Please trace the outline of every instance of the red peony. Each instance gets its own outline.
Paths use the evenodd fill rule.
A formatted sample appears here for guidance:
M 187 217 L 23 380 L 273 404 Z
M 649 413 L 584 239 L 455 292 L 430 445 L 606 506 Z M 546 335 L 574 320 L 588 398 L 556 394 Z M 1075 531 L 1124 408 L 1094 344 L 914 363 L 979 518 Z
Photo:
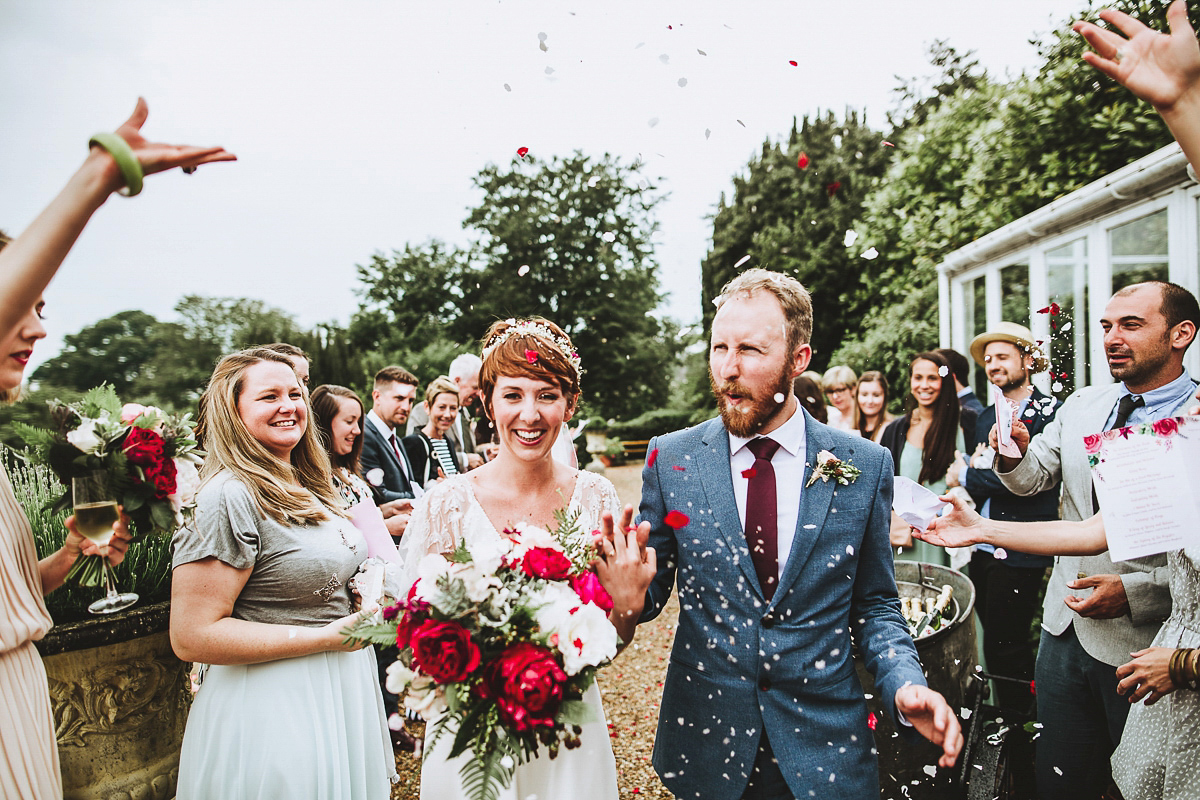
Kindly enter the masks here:
M 550 548 L 532 548 L 525 555 L 521 562 L 521 569 L 528 575 L 554 581 L 565 580 L 570 574 L 572 566 L 570 560 L 560 551 Z
M 131 463 L 145 467 L 155 463 L 160 462 L 164 459 L 164 441 L 160 435 L 149 429 L 131 427 L 128 432 L 124 441 L 123 450 Z
M 154 486 L 156 497 L 165 501 L 171 494 L 175 493 L 177 486 L 176 478 L 177 472 L 173 459 L 166 458 L 144 467 L 143 471 L 147 482 Z
M 589 570 L 571 577 L 570 585 L 582 602 L 586 603 L 591 602 L 606 612 L 612 610 L 614 606 L 613 600 L 594 572 Z
M 1177 419 L 1173 418 L 1166 418 L 1152 422 L 1152 428 L 1155 434 L 1161 436 L 1170 436 L 1176 434 L 1179 429 L 1179 424 Z
M 423 622 L 411 635 L 409 644 L 413 653 L 413 665 L 437 683 L 456 683 L 462 681 L 479 666 L 481 659 L 479 647 L 471 640 L 469 631 L 456 622 L 440 622 L 430 619 Z
M 568 677 L 549 649 L 527 642 L 521 642 L 509 648 L 485 667 L 483 680 L 477 690 L 480 696 L 494 701 L 500 713 L 501 720 L 519 732 L 538 727 L 552 727 L 563 698 L 564 685 Z

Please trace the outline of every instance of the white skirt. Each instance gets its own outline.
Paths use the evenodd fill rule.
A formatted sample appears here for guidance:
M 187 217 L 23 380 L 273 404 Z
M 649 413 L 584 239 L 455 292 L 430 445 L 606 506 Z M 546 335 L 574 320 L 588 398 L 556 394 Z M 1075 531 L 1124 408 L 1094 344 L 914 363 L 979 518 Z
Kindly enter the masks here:
M 581 746 L 571 751 L 562 746 L 553 761 L 544 750 L 527 763 L 517 766 L 511 786 L 499 792 L 500 800 L 615 800 L 618 796 L 615 761 L 598 685 L 594 682 L 584 694 L 584 700 L 592 709 L 592 720 L 582 725 Z M 421 776 L 420 800 L 464 800 L 468 797 L 462 786 L 459 770 L 470 755 L 466 753 L 453 760 L 447 760 L 453 741 L 453 733 L 447 730 L 424 760 Z M 427 727 L 427 742 L 432 725 Z
M 387 800 L 395 770 L 394 756 L 385 719 L 373 648 L 351 652 L 329 652 L 250 665 L 208 667 L 189 714 L 182 746 L 177 795 L 178 800 L 275 800 Z

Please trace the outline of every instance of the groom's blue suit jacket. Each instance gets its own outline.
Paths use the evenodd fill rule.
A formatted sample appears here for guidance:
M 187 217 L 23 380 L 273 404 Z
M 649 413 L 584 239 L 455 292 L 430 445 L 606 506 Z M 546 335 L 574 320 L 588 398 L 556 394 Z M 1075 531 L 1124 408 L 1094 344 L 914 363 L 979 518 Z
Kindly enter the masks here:
M 888 533 L 893 486 L 893 460 L 883 447 L 820 424 L 806 413 L 805 485 L 822 449 L 863 470 L 850 486 L 819 480 L 802 489 L 796 535 L 772 602 L 766 603 L 751 559 L 734 498 L 728 434 L 719 419 L 651 440 L 648 448 L 658 456 L 644 468 L 640 519 L 651 522 L 650 544 L 656 549 L 659 570 L 648 592 L 643 621 L 657 617 L 677 580 L 680 613 L 662 701 L 653 762 L 665 785 L 679 798 L 735 799 L 745 790 L 762 734 L 766 733 L 790 788 L 795 797 L 877 798 L 878 777 L 866 702 L 852 661 L 852 635 L 887 707 L 894 713 L 893 694 L 906 683 L 926 683 L 898 599 Z M 676 531 L 663 523 L 672 509 L 688 515 L 689 523 Z

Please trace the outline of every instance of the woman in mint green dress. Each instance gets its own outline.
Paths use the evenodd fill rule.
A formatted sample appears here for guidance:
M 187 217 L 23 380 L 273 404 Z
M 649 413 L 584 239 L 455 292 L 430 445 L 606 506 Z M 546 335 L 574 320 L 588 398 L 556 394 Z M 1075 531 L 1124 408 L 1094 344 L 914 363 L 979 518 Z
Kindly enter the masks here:
M 881 444 L 892 452 L 896 475 L 908 477 L 939 495 L 946 493 L 945 476 L 958 451 L 965 447 L 959 420 L 959 406 L 948 363 L 939 353 L 926 352 L 915 356 L 910 366 L 910 395 L 908 412 L 891 423 L 883 432 Z M 893 525 L 893 545 L 897 548 L 896 559 L 918 561 L 950 566 L 946 550 L 913 539 L 906 524 Z

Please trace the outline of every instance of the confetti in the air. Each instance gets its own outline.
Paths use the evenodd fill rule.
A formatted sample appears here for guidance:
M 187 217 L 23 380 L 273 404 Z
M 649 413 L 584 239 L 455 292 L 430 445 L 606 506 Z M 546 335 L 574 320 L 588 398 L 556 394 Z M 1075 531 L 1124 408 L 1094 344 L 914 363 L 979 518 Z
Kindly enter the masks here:
M 776 403 L 783 403 L 786 398 L 783 393 L 776 393 L 773 397 Z
M 746 127 L 744 122 L 742 120 L 738 119 L 737 118 L 736 122 L 744 128 Z
M 858 235 L 856 231 L 852 230 L 847 230 L 844 237 L 844 246 L 849 247 L 853 245 L 857 239 Z
M 710 138 L 711 134 L 711 129 L 707 128 L 705 130 L 705 139 L 707 140 Z
M 511 86 L 507 83 L 503 84 L 504 88 L 507 92 L 511 92 L 512 90 Z
M 942 377 L 946 377 L 949 373 L 948 366 L 940 366 L 938 369 L 938 374 Z
M 653 468 L 656 462 L 659 452 L 658 448 L 654 448 L 648 453 L 647 460 L 647 466 Z
M 686 87 L 688 83 L 687 78 L 682 77 L 678 79 L 677 83 L 680 88 Z
M 697 48 L 697 53 L 702 56 L 707 56 L 707 54 L 704 50 L 698 49 Z
M 521 265 L 518 270 L 518 276 L 522 277 L 529 273 L 530 269 L 529 265 Z
M 611 231 L 603 233 L 601 238 L 605 241 L 611 243 L 615 242 L 617 237 L 616 233 Z
M 648 126 L 652 128 L 656 126 L 659 122 L 659 117 L 654 117 L 647 121 Z
M 755 467 L 751 467 L 742 471 L 741 475 L 748 480 L 753 478 L 757 473 Z
M 529 148 L 524 146 L 518 148 L 516 152 L 520 158 L 524 158 L 529 152 Z
M 801 152 L 798 159 L 797 164 L 798 169 L 806 169 L 809 165 L 810 161 L 809 158 L 805 152 Z
M 687 526 L 690 521 L 689 517 L 685 514 L 676 510 L 670 510 L 664 518 L 664 523 L 670 527 L 676 530 Z
M 863 252 L 861 257 L 867 260 L 873 260 L 878 257 L 879 253 L 876 247 L 872 247 L 867 250 Z
M 735 269 L 741 266 L 746 263 L 751 259 L 751 255 L 747 254 L 737 261 L 734 265 Z
M 1039 309 L 1037 313 L 1044 314 L 1056 315 L 1060 314 L 1061 308 L 1057 303 L 1051 303 L 1049 306 Z
M 675 471 L 679 471 L 681 472 L 686 471 L 686 467 L 685 467 L 678 465 L 673 465 L 672 468 Z
M 1007 559 L 1008 555 L 1006 549 L 997 547 L 994 552 L 994 556 L 996 559 L 1003 560 Z
M 554 74 L 555 70 L 553 67 L 548 66 L 544 68 L 544 73 L 548 76 Z
M 883 146 L 894 147 L 895 147 L 895 145 L 889 141 L 884 141 L 882 142 Z
M 547 38 L 547 34 L 543 32 L 539 32 L 538 35 L 539 45 L 539 49 L 543 52 L 548 52 L 548 47 L 546 43 Z
M 1052 391 L 1056 393 L 1063 391 L 1063 384 L 1057 381 L 1052 384 Z
M 525 349 L 525 358 L 529 364 L 534 364 L 538 362 L 538 352 L 530 349 Z
M 668 64 L 670 60 L 669 54 L 662 54 L 657 58 L 664 64 Z
M 789 60 L 789 64 L 794 67 L 798 66 L 798 62 L 795 60 Z
M 835 181 L 826 185 L 827 195 L 831 197 L 841 188 L 841 182 Z
M 868 728 L 873 731 L 876 730 L 878 722 L 877 718 L 873 711 L 868 714 L 867 722 Z

